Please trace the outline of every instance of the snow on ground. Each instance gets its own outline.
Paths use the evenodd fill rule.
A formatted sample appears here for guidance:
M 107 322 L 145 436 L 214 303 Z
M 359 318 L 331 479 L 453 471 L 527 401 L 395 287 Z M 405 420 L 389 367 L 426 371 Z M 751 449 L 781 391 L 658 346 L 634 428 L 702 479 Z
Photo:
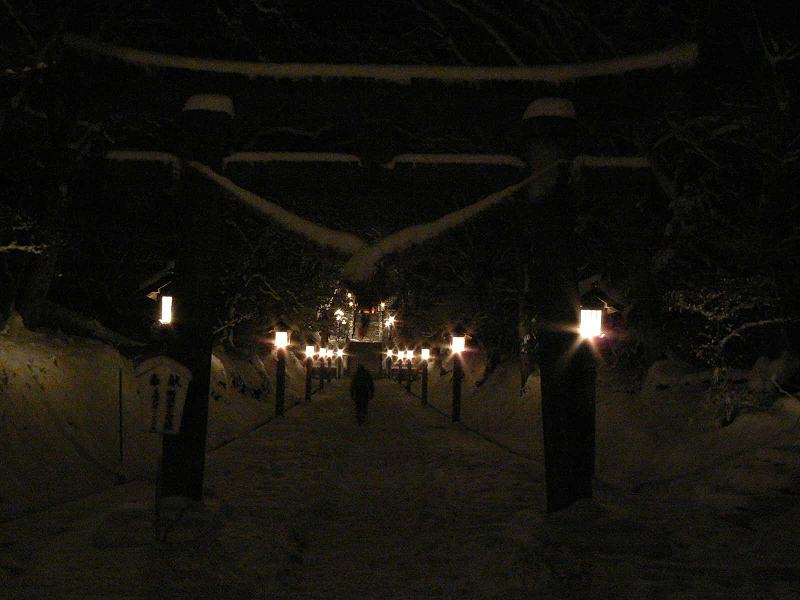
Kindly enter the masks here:
M 771 504 L 761 495 L 761 513 L 744 524 L 717 507 L 681 499 L 598 488 L 597 501 L 584 501 L 554 515 L 542 514 L 542 465 L 535 447 L 530 458 L 514 454 L 461 427 L 404 392 L 395 382 L 379 380 L 366 427 L 357 427 L 344 384 L 334 384 L 309 403 L 299 404 L 258 430 L 208 455 L 205 504 L 189 505 L 174 499 L 166 502 L 161 516 L 170 523 L 161 542 L 152 541 L 152 486 L 136 482 L 0 526 L 1 581 L 13 598 L 619 598 L 796 598 L 800 590 L 800 565 L 796 553 L 799 507 Z M 469 407 L 477 396 L 466 394 L 464 416 L 489 421 L 488 410 Z M 800 468 L 771 453 L 768 458 L 799 474 Z M 790 452 L 784 439 L 768 451 Z
M 109 487 L 117 478 L 154 477 L 161 445 L 159 436 L 139 431 L 140 411 L 133 385 L 133 362 L 109 346 L 89 339 L 48 332 L 30 332 L 15 317 L 0 337 L 0 511 L 0 519 Z M 213 447 L 239 436 L 274 414 L 274 358 L 247 360 L 230 356 L 219 349 L 212 363 L 212 384 L 210 395 L 208 445 Z M 304 393 L 304 372 L 302 364 L 292 356 L 287 363 L 287 403 L 302 398 Z M 122 407 L 122 461 L 119 448 L 120 400 Z

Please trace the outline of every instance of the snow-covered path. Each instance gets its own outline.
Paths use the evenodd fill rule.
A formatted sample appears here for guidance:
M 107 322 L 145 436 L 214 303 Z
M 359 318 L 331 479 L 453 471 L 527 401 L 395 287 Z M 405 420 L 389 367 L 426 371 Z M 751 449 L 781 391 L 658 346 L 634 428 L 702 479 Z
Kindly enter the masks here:
M 666 502 L 656 496 L 623 499 L 612 490 L 598 490 L 600 503 L 586 501 L 555 515 L 543 516 L 542 463 L 506 451 L 424 407 L 394 382 L 379 381 L 366 426 L 357 426 L 344 381 L 332 385 L 308 404 L 300 404 L 251 434 L 208 455 L 205 506 L 163 509 L 177 516 L 163 543 L 152 541 L 152 485 L 136 482 L 0 526 L 0 579 L 0 598 L 575 598 L 794 598 L 800 589 L 800 570 L 791 533 L 800 511 L 796 506 L 762 523 L 752 519 L 744 526 L 691 503 Z

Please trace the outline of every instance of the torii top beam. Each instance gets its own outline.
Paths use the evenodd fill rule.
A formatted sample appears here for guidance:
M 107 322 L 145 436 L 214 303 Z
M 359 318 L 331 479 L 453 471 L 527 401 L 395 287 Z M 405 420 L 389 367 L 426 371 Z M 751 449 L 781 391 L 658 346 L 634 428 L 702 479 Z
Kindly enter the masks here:
M 160 53 L 101 42 L 77 34 L 67 33 L 63 37 L 64 45 L 75 50 L 117 59 L 130 64 L 149 68 L 153 67 L 245 76 L 251 78 L 302 80 L 316 78 L 373 80 L 407 84 L 416 79 L 455 83 L 472 83 L 493 81 L 562 83 L 586 78 L 619 75 L 634 71 L 673 67 L 691 67 L 698 59 L 699 49 L 697 43 L 685 43 L 664 50 L 584 63 L 531 66 L 469 66 L 292 63 L 265 63 L 202 58 Z

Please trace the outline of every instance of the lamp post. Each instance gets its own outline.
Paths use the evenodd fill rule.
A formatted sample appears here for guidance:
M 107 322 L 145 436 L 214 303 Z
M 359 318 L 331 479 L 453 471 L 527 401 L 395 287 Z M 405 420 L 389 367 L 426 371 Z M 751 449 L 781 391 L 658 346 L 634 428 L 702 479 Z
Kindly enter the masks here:
M 285 330 L 283 326 L 279 326 L 275 328 L 275 333 L 274 343 L 277 355 L 276 380 L 275 413 L 278 417 L 284 414 L 285 395 L 286 375 L 286 349 L 289 344 L 289 332 Z
M 409 349 L 410 350 L 406 350 L 407 372 L 406 387 L 406 391 L 410 393 L 411 391 L 412 376 L 413 372 L 412 370 L 413 362 L 413 350 Z
M 453 355 L 452 420 L 454 422 L 460 422 L 461 397 L 463 374 L 463 368 L 461 354 L 465 349 L 465 336 L 462 328 L 458 327 L 453 333 L 451 343 L 451 351 Z
M 422 368 L 421 379 L 421 401 L 423 405 L 427 405 L 428 401 L 428 361 L 430 358 L 430 350 L 427 348 L 422 348 L 421 351 Z
M 312 389 L 313 357 L 315 353 L 315 347 L 312 345 L 306 345 L 305 350 L 306 357 L 305 364 L 306 368 L 305 381 L 305 401 L 307 402 L 311 401 Z
M 321 346 L 319 353 L 320 362 L 319 373 L 319 389 L 322 390 L 324 389 L 325 375 L 325 358 L 327 355 L 327 349 Z

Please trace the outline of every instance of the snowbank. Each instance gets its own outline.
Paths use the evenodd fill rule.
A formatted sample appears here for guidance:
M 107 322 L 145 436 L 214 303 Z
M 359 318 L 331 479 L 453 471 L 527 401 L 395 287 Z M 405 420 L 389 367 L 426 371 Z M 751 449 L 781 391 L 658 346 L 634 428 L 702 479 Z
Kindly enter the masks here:
M 775 405 L 739 415 L 729 426 L 723 428 L 708 401 L 709 381 L 705 374 L 666 373 L 660 364 L 650 376 L 651 383 L 638 391 L 629 381 L 612 371 L 599 371 L 597 394 L 597 433 L 596 476 L 602 489 L 682 498 L 730 509 L 736 505 L 746 505 L 754 492 L 779 496 L 796 487 L 789 470 L 775 467 L 764 456 L 779 456 L 782 464 L 800 464 L 800 404 L 793 398 L 780 399 Z M 520 394 L 519 365 L 513 361 L 499 365 L 480 387 L 475 384 L 482 379 L 485 367 L 482 356 L 475 351 L 465 353 L 461 413 L 463 424 L 511 450 L 540 461 L 543 453 L 539 375 L 531 375 Z M 438 410 L 450 414 L 452 399 L 452 360 L 446 359 L 443 370 L 433 361 L 429 369 L 429 402 Z M 662 379 L 680 383 L 676 385 L 654 384 Z M 419 394 L 419 381 L 411 390 Z
M 120 478 L 153 478 L 158 463 L 161 445 L 160 436 L 140 431 L 138 424 L 140 413 L 133 385 L 133 363 L 110 346 L 88 339 L 53 333 L 30 332 L 14 318 L 0 336 L 0 519 L 109 487 Z M 212 383 L 210 392 L 208 446 L 212 449 L 250 430 L 274 415 L 274 384 L 275 362 L 273 358 L 247 360 L 216 351 L 212 363 Z M 302 364 L 293 356 L 287 362 L 287 405 L 303 398 L 304 372 Z

